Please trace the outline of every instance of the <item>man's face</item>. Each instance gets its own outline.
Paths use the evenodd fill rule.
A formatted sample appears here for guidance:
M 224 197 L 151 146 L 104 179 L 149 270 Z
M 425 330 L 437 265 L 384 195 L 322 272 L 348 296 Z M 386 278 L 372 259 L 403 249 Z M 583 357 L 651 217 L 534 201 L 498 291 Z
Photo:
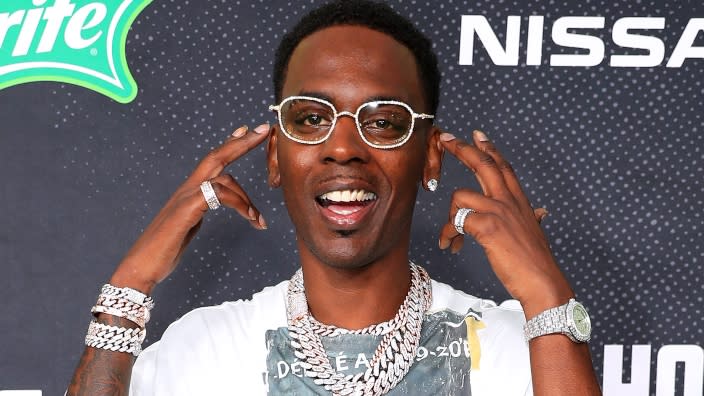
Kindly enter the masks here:
M 429 137 L 434 130 L 430 121 L 418 119 L 412 136 L 403 146 L 387 150 L 369 147 L 360 137 L 353 118 L 344 116 L 339 118 L 329 139 L 317 145 L 301 144 L 288 139 L 276 125 L 269 149 L 270 180 L 280 181 L 289 214 L 295 226 L 302 259 L 313 259 L 335 268 L 358 268 L 393 254 L 407 255 L 413 208 L 429 150 L 437 150 L 437 146 Z M 354 112 L 361 104 L 380 97 L 405 102 L 417 113 L 427 111 L 415 60 L 410 50 L 385 34 L 360 26 L 337 26 L 321 30 L 304 39 L 291 56 L 281 97 L 300 95 L 319 97 L 329 100 L 338 111 Z

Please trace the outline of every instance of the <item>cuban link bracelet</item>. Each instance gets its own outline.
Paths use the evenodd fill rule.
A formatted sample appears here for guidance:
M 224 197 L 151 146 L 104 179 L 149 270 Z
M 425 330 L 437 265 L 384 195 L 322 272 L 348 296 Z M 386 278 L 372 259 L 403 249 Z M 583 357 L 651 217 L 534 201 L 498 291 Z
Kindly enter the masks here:
M 108 314 L 113 316 L 125 318 L 137 324 L 139 327 L 144 328 L 150 317 L 150 311 L 154 306 L 154 302 L 152 298 L 134 289 L 127 287 L 119 288 L 109 284 L 105 284 L 102 288 L 96 304 L 90 311 L 97 317 L 100 313 Z
M 289 283 L 287 298 L 287 312 L 289 333 L 292 339 L 291 343 L 296 357 L 300 359 L 305 375 L 335 395 L 376 396 L 386 394 L 400 382 L 412 365 L 420 343 L 421 330 L 424 314 L 432 303 L 432 297 L 430 277 L 422 267 L 410 263 L 412 280 L 409 292 L 396 315 L 391 321 L 358 330 L 347 330 L 328 325 L 321 324 L 310 315 L 306 298 L 302 272 L 299 268 Z M 353 376 L 339 373 L 332 368 L 321 340 L 320 336 L 337 336 L 341 334 L 363 334 L 384 335 L 374 354 L 366 371 Z
M 115 298 L 124 298 L 133 303 L 138 304 L 143 306 L 149 310 L 153 309 L 155 304 L 152 298 L 137 290 L 128 287 L 124 287 L 120 288 L 109 284 L 104 284 L 101 289 L 101 294 L 107 296 L 112 296 Z
M 105 313 L 113 316 L 126 318 L 136 324 L 143 329 L 150 318 L 150 311 L 144 306 L 132 302 L 124 298 L 116 298 L 112 296 L 101 294 L 98 299 L 95 306 L 90 311 L 97 317 L 99 313 Z
M 127 328 L 103 324 L 95 321 L 91 321 L 85 340 L 85 345 L 90 347 L 104 349 L 119 352 L 130 353 L 137 357 L 141 351 L 141 345 L 146 336 L 146 330 L 137 328 Z

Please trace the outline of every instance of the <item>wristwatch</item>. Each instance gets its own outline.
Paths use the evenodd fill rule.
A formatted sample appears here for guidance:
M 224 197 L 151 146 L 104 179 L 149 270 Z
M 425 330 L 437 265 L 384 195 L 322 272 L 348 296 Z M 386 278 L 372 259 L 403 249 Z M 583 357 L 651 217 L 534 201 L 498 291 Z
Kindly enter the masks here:
M 524 327 L 524 334 L 527 342 L 534 338 L 549 334 L 560 333 L 565 335 L 570 338 L 573 342 L 582 343 L 589 341 L 592 329 L 589 315 L 583 305 L 572 298 L 566 304 L 545 310 L 527 322 Z

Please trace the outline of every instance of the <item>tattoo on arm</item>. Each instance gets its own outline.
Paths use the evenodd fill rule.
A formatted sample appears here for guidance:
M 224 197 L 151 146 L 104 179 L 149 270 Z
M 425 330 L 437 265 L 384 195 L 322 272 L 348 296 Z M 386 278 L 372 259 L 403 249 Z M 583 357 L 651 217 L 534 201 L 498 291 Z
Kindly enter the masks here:
M 132 354 L 89 347 L 86 347 L 69 386 L 67 396 L 87 395 L 94 396 L 123 396 L 128 394 L 132 367 L 136 359 Z M 126 327 L 137 327 L 134 323 L 126 319 L 102 314 L 98 318 L 99 322 L 108 325 Z

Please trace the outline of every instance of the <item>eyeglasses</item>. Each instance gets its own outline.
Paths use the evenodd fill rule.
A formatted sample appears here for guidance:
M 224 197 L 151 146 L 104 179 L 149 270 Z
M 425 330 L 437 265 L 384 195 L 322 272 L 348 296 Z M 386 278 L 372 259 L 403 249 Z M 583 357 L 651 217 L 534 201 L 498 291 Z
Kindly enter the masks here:
M 354 114 L 348 111 L 338 112 L 332 103 L 319 98 L 304 96 L 291 96 L 282 100 L 281 104 L 269 106 L 270 111 L 277 111 L 280 127 L 287 137 L 299 143 L 312 145 L 324 142 L 331 135 L 339 116 L 349 116 L 354 118 L 358 131 L 363 141 L 371 147 L 382 149 L 389 149 L 399 147 L 408 141 L 412 134 L 416 119 L 433 119 L 434 115 L 415 113 L 410 106 L 402 102 L 386 100 L 368 102 L 361 105 Z

